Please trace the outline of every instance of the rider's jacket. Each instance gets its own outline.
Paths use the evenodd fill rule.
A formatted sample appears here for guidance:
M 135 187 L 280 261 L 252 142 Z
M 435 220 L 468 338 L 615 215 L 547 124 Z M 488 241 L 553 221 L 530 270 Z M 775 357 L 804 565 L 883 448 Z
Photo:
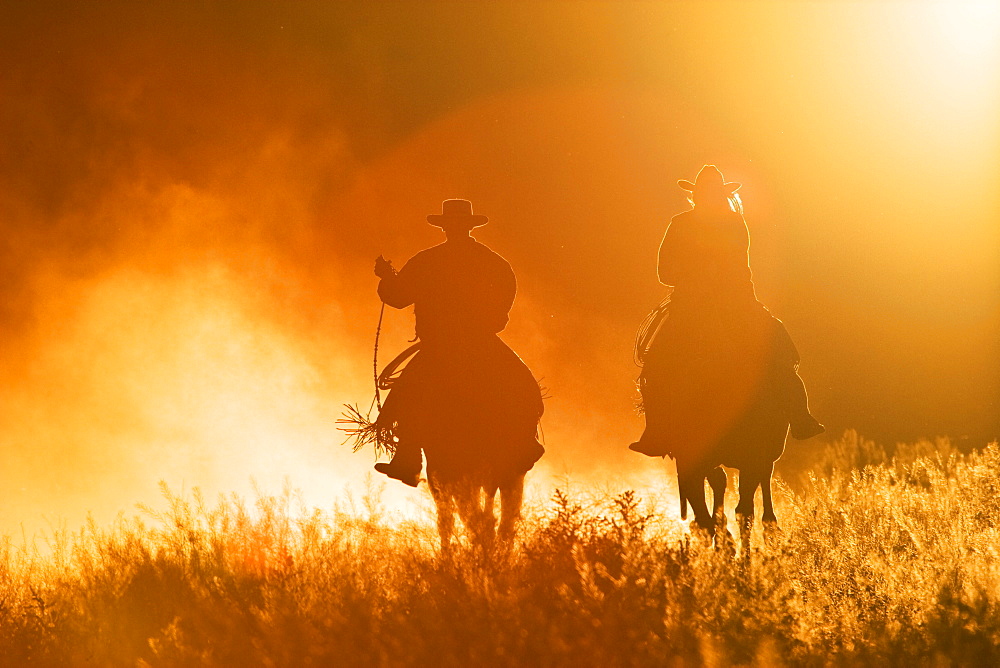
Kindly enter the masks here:
M 414 305 L 417 337 L 424 343 L 444 342 L 489 336 L 502 331 L 506 326 L 516 290 L 515 276 L 509 263 L 491 249 L 469 237 L 448 241 L 420 252 L 411 258 L 396 275 L 384 278 L 380 282 L 377 293 L 385 303 L 396 308 Z
M 705 304 L 722 302 L 747 304 L 756 301 L 749 262 L 749 231 L 741 214 L 725 209 L 704 210 L 697 207 L 673 217 L 666 231 L 659 250 L 657 271 L 660 283 L 675 287 L 672 301 Z

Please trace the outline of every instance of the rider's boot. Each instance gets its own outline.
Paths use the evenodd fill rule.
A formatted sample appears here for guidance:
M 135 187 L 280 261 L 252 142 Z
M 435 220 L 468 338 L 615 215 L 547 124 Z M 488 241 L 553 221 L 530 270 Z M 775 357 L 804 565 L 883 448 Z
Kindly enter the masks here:
M 657 427 L 655 423 L 651 423 L 647 415 L 647 421 L 645 430 L 639 440 L 629 445 L 629 449 L 651 457 L 664 457 L 667 453 L 667 442 L 665 430 Z
M 825 426 L 819 423 L 811 414 L 807 413 L 804 415 L 795 416 L 795 420 L 791 422 L 791 436 L 797 440 L 804 440 L 818 435 L 825 432 Z
M 390 462 L 379 462 L 374 465 L 375 470 L 412 487 L 416 487 L 419 482 L 419 476 L 422 466 L 421 449 L 412 444 L 406 445 L 404 440 L 396 443 L 396 450 Z
M 804 440 L 818 435 L 825 432 L 825 427 L 812 416 L 808 407 L 808 398 L 804 384 L 794 367 L 786 372 L 784 380 L 791 432 L 791 436 L 797 440 Z
M 544 453 L 544 447 L 538 439 L 537 434 L 533 426 L 531 433 L 521 441 L 523 445 L 521 448 L 513 450 L 512 454 L 518 465 L 518 470 L 530 470 L 541 457 Z

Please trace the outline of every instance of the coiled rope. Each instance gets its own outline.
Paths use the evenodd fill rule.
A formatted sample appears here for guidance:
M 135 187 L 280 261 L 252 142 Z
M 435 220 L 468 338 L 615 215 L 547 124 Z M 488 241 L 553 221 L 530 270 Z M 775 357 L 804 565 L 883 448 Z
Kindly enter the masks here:
M 668 294 L 643 320 L 637 331 L 633 352 L 635 364 L 641 368 L 644 364 L 651 344 L 662 327 L 669 314 L 669 305 L 671 301 L 671 294 Z

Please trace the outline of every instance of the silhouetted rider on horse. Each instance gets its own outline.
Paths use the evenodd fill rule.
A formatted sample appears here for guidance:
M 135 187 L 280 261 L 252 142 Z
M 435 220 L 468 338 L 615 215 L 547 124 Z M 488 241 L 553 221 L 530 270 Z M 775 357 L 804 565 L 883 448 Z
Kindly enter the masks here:
M 660 282 L 674 289 L 662 310 L 663 320 L 653 325 L 653 341 L 636 352 L 645 360 L 639 381 L 646 423 L 641 439 L 629 448 L 649 456 L 680 455 L 694 462 L 726 438 L 729 429 L 738 429 L 746 412 L 760 405 L 756 400 L 764 395 L 778 398 L 769 404 L 790 424 L 792 437 L 803 440 L 825 431 L 809 412 L 805 387 L 797 373 L 799 355 L 782 323 L 756 299 L 749 262 L 749 234 L 738 195 L 739 183 L 727 183 L 715 165 L 704 165 L 694 183 L 682 179 L 677 185 L 688 191 L 692 209 L 672 217 L 659 250 L 657 271 Z
M 375 274 L 381 278 L 377 292 L 385 304 L 400 309 L 413 305 L 419 349 L 395 382 L 378 416 L 377 426 L 391 430 L 396 445 L 392 461 L 374 465 L 377 471 L 415 487 L 422 467 L 421 450 L 434 449 L 436 465 L 478 469 L 501 476 L 528 471 L 544 452 L 535 435 L 543 410 L 541 392 L 528 367 L 497 335 L 506 327 L 516 291 L 515 275 L 508 261 L 471 236 L 471 230 L 487 223 L 487 216 L 473 214 L 471 202 L 460 199 L 444 200 L 441 213 L 427 216 L 428 222 L 443 229 L 447 241 L 416 254 L 397 273 L 389 262 L 380 256 L 375 263 Z

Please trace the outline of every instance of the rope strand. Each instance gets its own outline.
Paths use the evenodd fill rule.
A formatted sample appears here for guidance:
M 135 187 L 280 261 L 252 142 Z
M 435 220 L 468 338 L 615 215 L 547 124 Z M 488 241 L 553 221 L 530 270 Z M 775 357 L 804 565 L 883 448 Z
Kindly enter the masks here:
M 385 302 L 383 301 L 381 305 L 380 313 L 374 341 L 373 364 L 373 376 L 375 388 L 375 401 L 379 411 L 381 411 L 382 407 L 380 396 L 379 384 L 378 361 L 378 352 L 380 335 L 385 309 Z

